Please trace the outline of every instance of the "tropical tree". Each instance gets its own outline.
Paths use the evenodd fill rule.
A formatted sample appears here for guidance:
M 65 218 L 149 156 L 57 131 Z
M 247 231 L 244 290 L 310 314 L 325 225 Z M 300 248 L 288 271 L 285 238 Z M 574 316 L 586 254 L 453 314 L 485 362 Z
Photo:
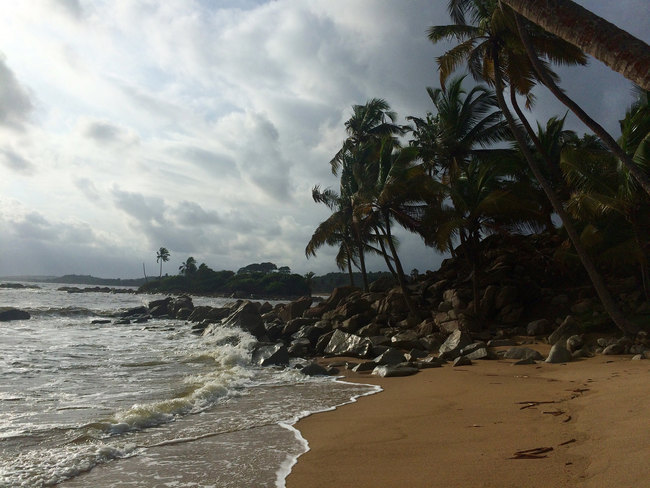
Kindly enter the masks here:
M 195 258 L 190 256 L 186 261 L 179 266 L 179 270 L 180 274 L 189 277 L 194 274 L 198 270 Z
M 167 262 L 170 258 L 170 254 L 169 250 L 164 247 L 161 247 L 158 251 L 156 257 L 156 261 L 161 263 L 160 264 L 160 272 L 159 279 L 163 278 L 162 277 L 162 268 L 163 262 Z
M 650 91 L 650 46 L 590 11 L 570 0 L 555 1 L 541 0 L 499 0 L 504 3 L 531 22 L 540 26 L 549 32 L 571 43 L 645 89 Z
M 417 312 L 409 296 L 405 274 L 398 253 L 392 229 L 393 220 L 406 229 L 415 232 L 419 230 L 419 220 L 425 208 L 425 203 L 431 196 L 430 180 L 427 176 L 425 166 L 415 163 L 419 161 L 419 152 L 416 147 L 398 148 L 392 139 L 387 137 L 382 142 L 378 159 L 366 166 L 366 176 L 360 191 L 360 203 L 355 210 L 364 220 L 371 222 L 389 267 L 393 271 L 390 265 L 391 259 L 395 266 L 394 275 L 397 279 L 410 312 L 416 317 Z M 384 242 L 388 247 L 390 254 L 385 251 Z
M 532 103 L 531 91 L 536 81 L 536 75 L 518 35 L 514 13 L 507 9 L 498 9 L 496 0 L 451 0 L 449 6 L 454 25 L 432 27 L 429 31 L 429 38 L 435 42 L 444 39 L 455 39 L 461 42 L 437 59 L 442 81 L 465 61 L 470 72 L 476 79 L 483 79 L 494 86 L 499 106 L 531 171 L 547 196 L 564 227 L 604 307 L 617 326 L 626 333 L 636 332 L 636 328 L 627 321 L 614 301 L 601 276 L 580 241 L 579 234 L 557 195 L 544 177 L 532 153 L 527 147 L 525 135 L 507 106 L 504 96 L 505 83 L 510 83 L 511 101 L 516 100 L 515 91 L 527 97 L 528 104 Z M 541 54 L 552 61 L 568 64 L 586 62 L 581 52 L 569 44 L 542 32 L 532 39 Z M 535 132 L 525 123 L 526 130 L 531 137 Z M 548 76 L 556 76 L 546 67 Z M 473 24 L 465 22 L 468 14 Z M 518 115 L 523 118 L 519 110 Z

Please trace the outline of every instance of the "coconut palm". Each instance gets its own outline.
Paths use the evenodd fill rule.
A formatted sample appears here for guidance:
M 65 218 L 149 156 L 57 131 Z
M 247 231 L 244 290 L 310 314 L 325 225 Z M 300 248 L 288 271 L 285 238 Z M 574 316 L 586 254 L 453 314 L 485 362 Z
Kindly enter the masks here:
M 164 247 L 161 247 L 158 251 L 156 257 L 156 261 L 161 263 L 160 264 L 160 272 L 159 279 L 163 278 L 162 277 L 162 268 L 163 262 L 167 262 L 170 258 L 170 254 L 169 250 Z
M 188 277 L 195 273 L 197 270 L 197 266 L 196 261 L 194 257 L 188 257 L 186 261 L 179 266 L 179 273 Z
M 486 234 L 516 230 L 538 228 L 540 224 L 535 205 L 519 193 L 517 183 L 509 177 L 509 169 L 501 159 L 495 158 L 490 164 L 473 157 L 453 181 L 449 179 L 434 183 L 440 193 L 446 197 L 440 201 L 439 205 L 430 205 L 425 213 L 423 222 L 425 242 L 442 252 L 450 251 L 451 243 L 456 240 L 460 241 L 459 251 L 471 269 L 474 313 L 478 316 L 480 299 L 479 292 L 481 257 L 480 241 Z
M 449 9 L 455 25 L 431 27 L 428 37 L 435 42 L 445 39 L 456 39 L 461 42 L 437 59 L 442 80 L 463 63 L 467 62 L 468 69 L 475 78 L 481 78 L 494 86 L 499 106 L 531 171 L 542 188 L 560 219 L 604 307 L 617 326 L 626 333 L 636 333 L 636 328 L 627 321 L 614 301 L 601 276 L 580 241 L 580 237 L 562 203 L 545 178 L 527 145 L 526 137 L 508 107 L 504 97 L 505 83 L 510 83 L 511 100 L 515 99 L 514 91 L 526 96 L 528 103 L 532 102 L 531 92 L 536 80 L 536 74 L 521 44 L 517 31 L 515 15 L 507 9 L 498 9 L 496 0 L 450 0 Z M 533 41 L 542 55 L 555 62 L 566 63 L 581 63 L 584 56 L 581 51 L 555 37 L 538 32 Z M 554 76 L 551 70 L 544 64 L 547 76 Z M 528 135 L 535 133 L 527 126 Z M 468 14 L 472 24 L 465 22 Z
M 647 68 L 650 64 L 650 46 L 609 22 L 570 0 L 564 0 L 560 2 L 550 2 L 546 0 L 500 0 L 528 20 L 542 27 L 549 32 L 569 42 L 598 59 L 611 68 L 645 89 L 650 91 L 650 72 Z
M 367 171 L 361 190 L 361 201 L 356 211 L 373 224 L 389 267 L 391 259 L 395 266 L 394 274 L 399 283 L 407 305 L 414 316 L 418 315 L 409 295 L 404 271 L 397 250 L 391 222 L 395 221 L 408 230 L 415 232 L 419 227 L 419 220 L 431 193 L 430 180 L 423 165 L 415 164 L 419 159 L 418 149 L 414 147 L 403 148 L 396 146 L 393 140 L 387 137 L 382 142 L 377 161 L 367 166 L 372 171 Z M 384 241 L 390 250 L 389 256 L 383 245 Z

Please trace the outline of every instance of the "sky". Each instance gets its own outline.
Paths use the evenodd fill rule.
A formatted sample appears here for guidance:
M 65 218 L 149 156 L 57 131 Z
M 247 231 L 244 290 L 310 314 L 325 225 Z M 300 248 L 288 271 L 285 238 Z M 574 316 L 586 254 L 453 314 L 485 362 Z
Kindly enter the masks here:
M 250 263 L 270 261 L 298 273 L 336 271 L 333 248 L 322 248 L 316 258 L 306 259 L 304 249 L 317 225 L 329 216 L 327 208 L 312 201 L 311 190 L 314 186 L 338 188 L 328 163 L 345 138 L 344 123 L 350 116 L 352 106 L 374 98 L 385 98 L 404 124 L 406 115 L 423 116 L 433 108 L 424 88 L 440 86 L 435 60 L 450 45 L 434 45 L 425 37 L 428 26 L 450 24 L 445 0 L 109 0 L 0 0 L 3 14 L 0 18 L 0 276 L 84 274 L 110 278 L 133 278 L 160 273 L 155 254 L 162 245 L 172 253 L 162 272 L 176 275 L 179 265 L 190 256 L 214 269 L 237 269 Z M 617 136 L 618 121 L 632 101 L 631 83 L 593 59 L 587 68 L 558 68 L 564 89 Z M 649 43 L 648 0 L 585 0 L 578 2 Z M 443 257 L 424 245 L 419 237 L 400 232 L 400 254 L 406 271 L 437 269 Z M 546 120 L 567 110 L 539 87 L 531 119 Z M 583 134 L 586 129 L 569 116 L 567 126 Z M 373 257 L 368 268 L 379 271 L 386 267 Z

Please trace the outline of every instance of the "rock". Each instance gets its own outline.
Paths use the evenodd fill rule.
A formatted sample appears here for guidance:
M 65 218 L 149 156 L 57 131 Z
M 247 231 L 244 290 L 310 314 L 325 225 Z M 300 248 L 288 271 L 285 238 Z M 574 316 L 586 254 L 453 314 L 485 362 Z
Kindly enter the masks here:
M 465 356 L 458 356 L 453 362 L 453 367 L 466 366 L 472 365 L 472 360 Z
M 527 359 L 540 360 L 540 361 L 545 359 L 542 354 L 535 350 L 530 348 L 524 347 L 512 347 L 506 351 L 503 357 L 506 359 Z
M 170 315 L 178 318 L 178 315 L 181 310 L 189 309 L 191 312 L 194 308 L 191 297 L 186 295 L 182 295 L 171 300 L 168 305 L 169 313 Z M 182 313 L 187 316 L 188 318 L 187 312 L 183 311 Z
M 514 303 L 518 296 L 518 291 L 517 287 L 513 286 L 502 286 L 496 294 L 494 301 L 494 307 L 498 310 L 502 309 L 506 306 Z
M 517 361 L 512 364 L 513 366 L 518 365 L 525 365 L 536 364 L 536 360 L 531 357 L 527 357 L 529 358 L 522 359 Z
M 143 315 L 148 315 L 149 311 L 148 307 L 142 306 L 138 306 L 140 307 L 135 307 L 128 309 L 120 314 L 120 316 L 124 318 L 129 317 L 131 317 Z
M 255 345 L 252 354 L 252 363 L 260 366 L 283 365 L 289 365 L 289 354 L 287 348 L 281 344 L 269 344 L 259 343 Z
M 563 363 L 570 362 L 572 358 L 572 353 L 560 342 L 558 342 L 552 346 L 548 356 L 545 361 L 547 363 Z
M 648 354 L 646 353 L 639 353 L 641 354 L 637 354 L 631 358 L 633 359 L 631 360 L 643 360 L 648 359 Z
M 552 325 L 550 321 L 546 319 L 540 319 L 533 321 L 529 322 L 527 326 L 527 335 L 533 336 L 537 336 L 544 335 L 549 333 L 551 329 L 551 325 Z
M 487 342 L 487 346 L 491 347 L 512 346 L 516 346 L 517 342 L 511 339 L 493 339 Z
M 368 325 L 368 316 L 364 313 L 356 314 L 349 318 L 344 320 L 341 325 L 340 329 L 346 332 L 355 333 L 359 331 L 364 326 Z
M 304 338 L 308 340 L 311 344 L 315 345 L 320 337 L 325 331 L 322 329 L 313 325 L 306 325 L 294 334 L 291 336 L 295 339 L 299 339 Z
M 96 319 L 91 321 L 91 324 L 106 324 L 111 322 L 111 320 L 107 319 Z
M 278 316 L 282 321 L 287 322 L 291 320 L 302 316 L 306 310 L 310 308 L 312 304 L 313 299 L 310 297 L 303 297 L 295 301 L 291 302 L 286 305 L 279 311 Z
M 443 357 L 445 359 L 453 359 L 459 356 L 462 348 L 472 343 L 471 337 L 467 333 L 457 330 L 450 334 L 443 344 L 439 347 L 439 357 Z
M 300 370 L 300 372 L 308 376 L 330 376 L 330 371 L 324 367 L 314 362 L 312 362 Z
M 304 356 L 308 354 L 311 347 L 311 341 L 306 338 L 300 338 L 293 340 L 288 348 L 289 355 L 296 357 L 300 357 Z
M 574 304 L 571 308 L 571 312 L 580 315 L 587 313 L 593 309 L 593 303 L 591 299 L 584 299 Z
M 372 345 L 370 341 L 366 338 L 352 334 L 346 333 L 337 329 L 334 332 L 325 348 L 324 353 L 328 355 L 341 356 L 349 355 L 350 356 L 367 357 L 371 353 Z
M 383 277 L 370 283 L 369 287 L 369 291 L 375 293 L 382 293 L 386 292 L 395 287 L 397 283 L 394 278 L 386 276 L 388 277 Z
M 584 335 L 573 335 L 566 340 L 566 349 L 572 353 L 580 349 L 584 346 Z
M 465 357 L 470 360 L 487 359 L 492 359 L 497 357 L 486 348 L 488 347 L 480 347 L 467 353 L 463 352 L 461 357 Z
M 243 301 L 240 306 L 224 320 L 223 325 L 233 327 L 238 327 L 245 331 L 249 332 L 259 340 L 262 339 L 265 334 L 264 324 L 258 309 L 251 301 Z
M 394 348 L 389 348 L 374 359 L 374 362 L 379 365 L 399 364 L 406 361 L 405 356 L 401 352 Z
M 27 320 L 31 318 L 29 312 L 12 307 L 0 307 L 0 322 L 18 320 Z
M 618 355 L 625 354 L 625 347 L 623 344 L 615 343 L 610 345 L 609 345 L 603 349 L 602 354 L 605 355 Z
M 548 337 L 548 342 L 552 345 L 560 341 L 565 342 L 569 337 L 582 333 L 575 319 L 571 316 L 567 316 L 560 326 Z
M 420 347 L 419 337 L 415 331 L 411 330 L 405 330 L 407 331 L 400 332 L 391 337 L 392 346 L 402 349 L 414 349 Z
M 348 286 L 344 287 L 339 287 L 335 288 L 329 298 L 320 304 L 306 310 L 302 315 L 306 317 L 320 317 L 325 313 L 334 309 L 338 306 L 340 302 L 355 292 L 359 292 L 359 288 Z
M 364 361 L 366 362 L 359 363 L 352 367 L 352 371 L 359 373 L 366 372 L 374 370 L 374 368 L 378 365 L 373 361 Z
M 372 374 L 383 377 L 394 377 L 409 376 L 415 374 L 419 371 L 418 368 L 406 366 L 394 365 L 380 365 L 373 368 Z

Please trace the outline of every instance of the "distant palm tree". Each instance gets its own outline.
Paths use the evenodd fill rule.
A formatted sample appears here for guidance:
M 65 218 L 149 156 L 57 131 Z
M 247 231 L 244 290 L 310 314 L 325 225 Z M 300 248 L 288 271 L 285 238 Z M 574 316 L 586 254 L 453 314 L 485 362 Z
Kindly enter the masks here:
M 196 261 L 194 257 L 188 257 L 186 261 L 179 266 L 179 273 L 188 277 L 196 272 L 197 268 Z
M 170 254 L 169 250 L 164 247 L 162 247 L 158 250 L 157 254 L 157 258 L 156 261 L 160 263 L 160 272 L 159 279 L 163 278 L 162 277 L 162 268 L 163 262 L 167 262 L 169 260 Z

